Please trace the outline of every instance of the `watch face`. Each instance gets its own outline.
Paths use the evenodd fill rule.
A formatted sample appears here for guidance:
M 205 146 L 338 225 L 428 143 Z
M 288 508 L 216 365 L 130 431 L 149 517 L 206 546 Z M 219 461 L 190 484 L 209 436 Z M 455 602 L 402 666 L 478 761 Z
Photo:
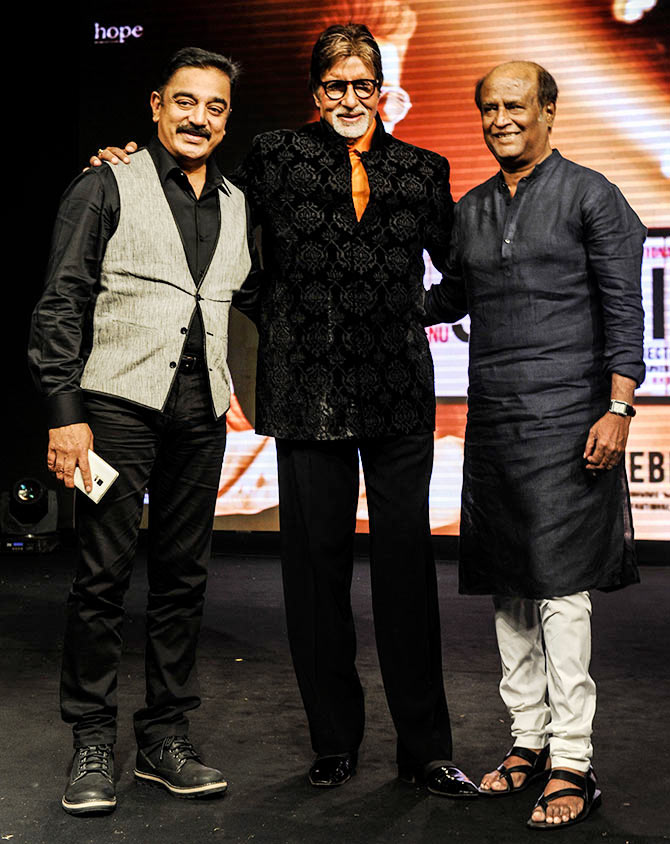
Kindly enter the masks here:
M 615 414 L 625 416 L 634 416 L 635 412 L 633 407 L 625 402 L 618 400 L 611 400 L 610 402 L 609 411 Z

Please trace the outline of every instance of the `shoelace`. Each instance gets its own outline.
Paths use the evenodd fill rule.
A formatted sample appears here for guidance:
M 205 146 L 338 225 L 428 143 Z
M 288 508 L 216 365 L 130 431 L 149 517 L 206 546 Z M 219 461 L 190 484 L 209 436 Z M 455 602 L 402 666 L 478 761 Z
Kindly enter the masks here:
M 85 775 L 89 773 L 99 773 L 110 779 L 111 775 L 110 767 L 112 750 L 111 745 L 96 745 L 94 746 L 87 746 L 80 748 L 78 756 L 77 778 Z
M 167 736 L 162 743 L 159 758 L 162 761 L 165 751 L 167 751 L 177 759 L 178 767 L 179 771 L 189 759 L 194 759 L 200 761 L 198 755 L 190 741 L 184 736 Z

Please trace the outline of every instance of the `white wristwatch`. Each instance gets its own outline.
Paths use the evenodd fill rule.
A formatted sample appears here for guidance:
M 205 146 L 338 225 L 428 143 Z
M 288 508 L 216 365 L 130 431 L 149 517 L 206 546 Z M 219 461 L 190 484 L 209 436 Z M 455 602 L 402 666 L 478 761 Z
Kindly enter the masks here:
M 636 411 L 634 407 L 626 402 L 625 401 L 612 399 L 609 405 L 609 412 L 610 412 L 616 415 L 627 417 L 633 417 L 636 415 Z

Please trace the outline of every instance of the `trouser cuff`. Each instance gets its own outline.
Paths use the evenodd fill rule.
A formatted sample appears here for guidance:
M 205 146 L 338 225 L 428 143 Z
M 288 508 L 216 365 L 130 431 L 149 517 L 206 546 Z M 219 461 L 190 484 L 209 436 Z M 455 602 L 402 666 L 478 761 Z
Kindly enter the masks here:
M 552 769 L 573 769 L 585 773 L 590 769 L 591 765 L 590 760 L 570 758 L 566 756 L 562 755 L 560 756 L 552 756 L 551 761 Z

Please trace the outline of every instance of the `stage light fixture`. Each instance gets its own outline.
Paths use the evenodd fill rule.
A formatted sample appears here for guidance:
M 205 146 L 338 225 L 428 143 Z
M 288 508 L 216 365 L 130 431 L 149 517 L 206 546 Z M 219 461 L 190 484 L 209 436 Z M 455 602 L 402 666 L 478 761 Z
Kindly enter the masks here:
M 42 553 L 54 550 L 58 546 L 57 523 L 57 497 L 55 491 L 47 489 L 43 483 L 33 478 L 22 478 L 15 482 L 10 492 L 3 492 L 0 498 L 0 518 L 1 550 L 6 553 L 19 553 L 23 552 Z

